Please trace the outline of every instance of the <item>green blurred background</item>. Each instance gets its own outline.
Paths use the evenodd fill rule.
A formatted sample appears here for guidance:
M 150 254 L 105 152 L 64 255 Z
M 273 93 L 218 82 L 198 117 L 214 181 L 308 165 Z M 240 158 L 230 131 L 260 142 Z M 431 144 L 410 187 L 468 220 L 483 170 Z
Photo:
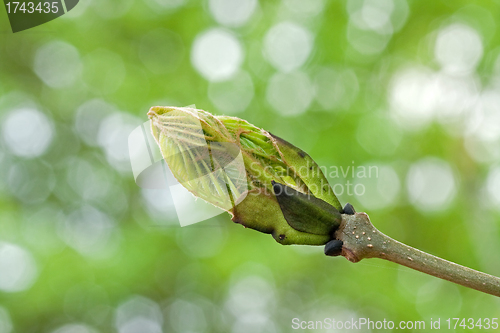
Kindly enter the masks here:
M 128 156 L 127 137 L 134 128 L 147 120 L 146 113 L 151 105 L 195 105 L 214 114 L 236 115 L 289 141 L 308 152 L 324 168 L 342 203 L 351 202 L 358 211 L 366 211 L 380 230 L 398 240 L 444 258 L 495 275 L 500 276 L 500 37 L 499 30 L 500 1 L 435 1 L 367 0 L 334 1 L 192 0 L 82 0 L 71 12 L 46 24 L 13 35 L 3 8 L 0 18 L 0 333 L 21 332 L 89 333 L 98 332 L 142 333 L 173 332 L 292 332 L 292 318 L 307 320 L 366 318 L 373 320 L 414 321 L 442 318 L 482 318 L 500 317 L 500 299 L 376 259 L 353 264 L 342 258 L 324 257 L 321 247 L 281 246 L 268 236 L 232 223 L 227 213 L 189 227 L 180 228 L 168 192 L 139 188 L 134 182 Z M 370 177 L 340 171 L 365 166 L 375 167 L 378 172 Z

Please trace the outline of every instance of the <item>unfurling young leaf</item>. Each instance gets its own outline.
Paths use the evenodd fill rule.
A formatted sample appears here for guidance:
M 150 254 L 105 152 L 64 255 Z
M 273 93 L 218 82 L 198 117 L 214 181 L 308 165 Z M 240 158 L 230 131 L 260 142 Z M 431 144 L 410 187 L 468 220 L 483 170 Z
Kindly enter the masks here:
M 284 140 L 239 118 L 224 116 L 215 116 L 205 111 L 191 108 L 165 107 L 151 107 L 147 115 L 151 118 L 152 132 L 171 171 L 178 181 L 194 195 L 227 211 L 232 215 L 233 221 L 262 232 L 271 234 L 280 244 L 296 244 L 323 245 L 332 239 L 332 234 L 339 225 L 342 208 L 340 204 L 319 167 L 306 153 Z M 243 161 L 242 165 L 233 162 L 240 156 Z M 278 189 L 284 191 L 276 193 Z

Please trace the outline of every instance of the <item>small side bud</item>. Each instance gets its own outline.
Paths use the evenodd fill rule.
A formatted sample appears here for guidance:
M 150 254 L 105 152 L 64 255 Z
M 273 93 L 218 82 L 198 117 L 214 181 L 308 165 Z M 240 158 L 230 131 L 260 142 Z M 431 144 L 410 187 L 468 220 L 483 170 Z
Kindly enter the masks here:
M 346 203 L 346 204 L 343 209 L 343 214 L 352 215 L 354 215 L 356 212 L 354 208 L 350 203 Z
M 341 240 L 340 240 L 335 239 L 330 241 L 325 245 L 324 253 L 328 256 L 337 256 L 341 255 L 343 243 Z

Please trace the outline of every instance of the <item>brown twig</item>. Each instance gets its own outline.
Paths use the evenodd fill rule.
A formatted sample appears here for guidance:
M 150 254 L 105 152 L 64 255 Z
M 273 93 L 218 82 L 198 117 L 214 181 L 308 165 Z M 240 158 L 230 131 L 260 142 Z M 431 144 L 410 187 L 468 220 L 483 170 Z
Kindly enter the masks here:
M 353 215 L 342 214 L 342 223 L 335 233 L 335 239 L 342 241 L 342 249 L 340 254 L 352 262 L 358 262 L 363 259 L 368 258 L 379 258 L 391 261 L 428 274 L 483 292 L 500 297 L 500 278 L 462 266 L 424 252 L 394 240 L 382 233 L 374 227 L 366 213 L 356 213 Z

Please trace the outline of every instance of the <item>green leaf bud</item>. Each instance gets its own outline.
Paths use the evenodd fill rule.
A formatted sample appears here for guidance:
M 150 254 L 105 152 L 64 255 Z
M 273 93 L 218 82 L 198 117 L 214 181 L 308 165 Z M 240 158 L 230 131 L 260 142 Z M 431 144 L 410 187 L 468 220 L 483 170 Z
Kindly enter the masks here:
M 151 120 L 152 132 L 172 173 L 183 186 L 196 196 L 229 212 L 232 216 L 232 220 L 245 226 L 266 233 L 270 233 L 280 244 L 296 244 L 323 245 L 332 239 L 332 233 L 339 223 L 339 218 L 342 207 L 317 164 L 306 153 L 284 140 L 239 118 L 224 116 L 215 116 L 205 111 L 191 108 L 167 107 L 156 106 L 151 108 L 148 115 Z M 284 198 L 279 202 L 274 192 L 273 185 L 279 184 L 294 191 L 295 196 Z M 287 222 L 291 215 L 302 210 L 304 214 Z M 237 164 L 238 158 L 243 162 Z

